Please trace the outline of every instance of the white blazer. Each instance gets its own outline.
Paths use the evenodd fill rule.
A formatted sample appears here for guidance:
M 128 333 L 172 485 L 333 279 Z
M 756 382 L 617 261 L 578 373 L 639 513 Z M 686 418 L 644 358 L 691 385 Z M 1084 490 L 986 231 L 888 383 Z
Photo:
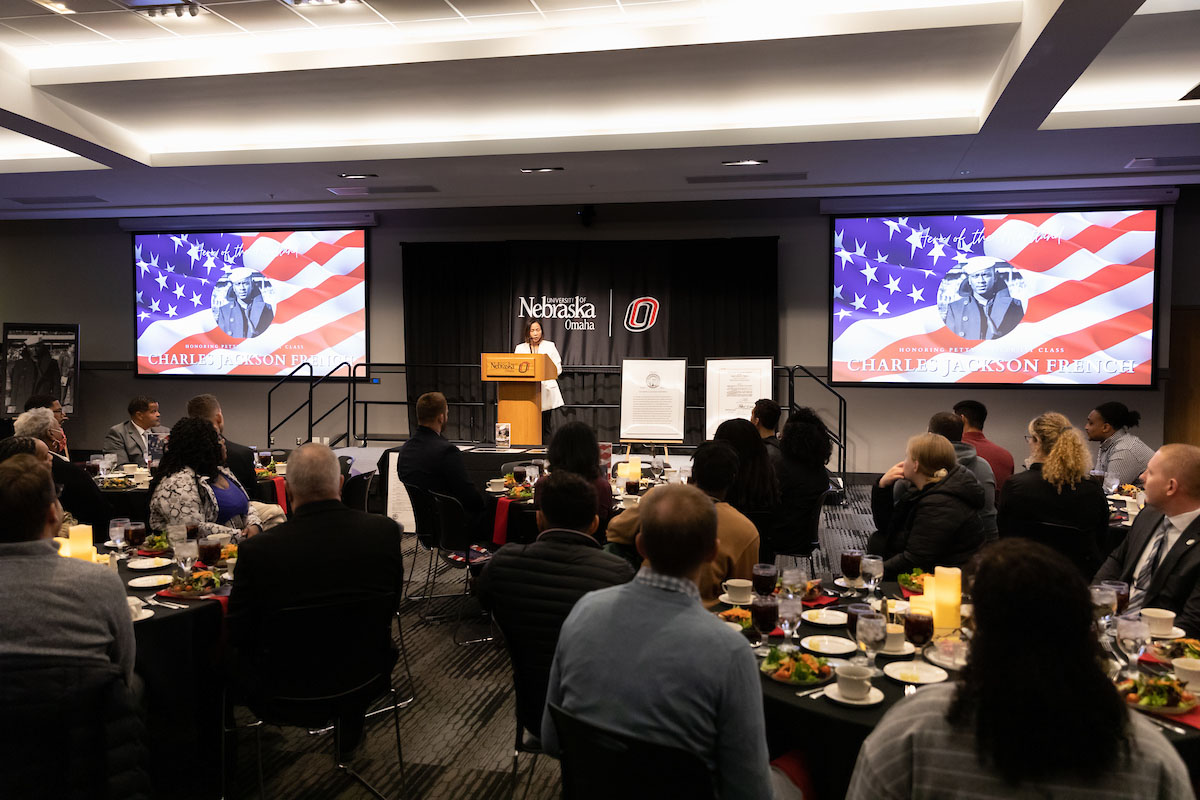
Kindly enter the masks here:
M 560 389 L 556 380 L 542 381 L 541 408 L 545 411 L 561 407 L 565 404 Z M 561 357 L 554 343 L 543 339 L 538 346 L 538 353 L 547 355 L 555 365 L 557 371 L 561 373 L 562 368 Z M 517 345 L 514 352 L 518 354 L 531 354 L 531 349 L 528 343 L 523 342 Z

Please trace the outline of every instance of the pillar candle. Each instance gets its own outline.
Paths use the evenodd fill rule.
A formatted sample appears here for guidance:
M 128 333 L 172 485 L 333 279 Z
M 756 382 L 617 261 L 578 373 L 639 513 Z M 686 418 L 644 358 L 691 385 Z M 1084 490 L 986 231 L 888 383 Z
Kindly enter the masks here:
M 948 632 L 959 626 L 961 621 L 960 611 L 961 595 L 961 572 L 958 568 L 938 566 L 936 570 L 937 593 L 934 610 L 935 628 L 942 632 Z
M 628 476 L 628 480 L 640 480 L 642 474 L 641 461 L 640 457 L 630 457 L 629 461 Z
M 961 601 L 961 569 L 954 567 L 937 566 L 935 570 L 936 579 L 939 587 L 939 591 L 946 591 L 953 595 L 956 601 Z
M 939 586 L 935 575 L 931 574 L 924 575 L 923 589 L 924 587 L 923 595 L 926 600 L 931 611 L 933 610 L 938 594 Z
M 92 527 L 89 525 L 74 525 L 69 528 L 69 539 L 72 557 L 83 558 L 86 550 L 92 547 Z
M 70 557 L 71 548 L 70 547 L 70 543 L 68 539 L 63 537 L 54 537 L 53 540 L 58 546 L 58 554 L 62 557 Z

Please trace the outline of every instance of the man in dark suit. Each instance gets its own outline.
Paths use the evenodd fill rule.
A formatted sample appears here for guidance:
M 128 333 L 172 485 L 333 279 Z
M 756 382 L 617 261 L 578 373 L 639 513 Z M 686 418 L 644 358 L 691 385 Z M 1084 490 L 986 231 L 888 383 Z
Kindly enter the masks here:
M 965 276 L 960 287 L 960 297 L 949 304 L 946 311 L 945 322 L 954 333 L 966 339 L 992 340 L 1010 333 L 1023 318 L 1024 310 L 1020 302 L 1011 296 L 1007 282 L 997 272 L 997 267 L 1006 267 L 1011 271 L 1011 265 L 997 258 L 985 256 L 968 258 L 961 268 Z
M 403 483 L 415 485 L 419 488 L 452 496 L 459 500 L 468 515 L 477 515 L 484 510 L 483 496 L 470 482 L 461 453 L 452 443 L 441 435 L 448 419 L 448 406 L 444 395 L 438 391 L 420 395 L 416 404 L 417 430 L 400 449 L 397 461 L 397 474 Z M 380 463 L 386 465 L 386 452 Z M 380 470 L 381 475 L 386 474 L 385 468 Z
M 250 448 L 225 438 L 226 465 L 233 473 L 251 499 L 258 499 L 258 485 L 255 470 L 255 457 Z M 187 406 L 187 416 L 208 420 L 223 436 L 225 423 L 221 407 L 217 398 L 211 394 L 202 394 L 189 399 Z
M 1188 637 L 1200 637 L 1200 515 L 1200 447 L 1182 444 L 1168 444 L 1155 453 L 1141 477 L 1145 485 L 1147 506 L 1138 516 L 1124 542 L 1111 553 L 1095 576 L 1094 581 L 1119 580 L 1130 584 L 1129 610 L 1135 611 L 1147 607 L 1165 608 L 1178 614 L 1174 623 L 1183 629 Z
M 132 399 L 127 408 L 130 419 L 111 428 L 106 435 L 103 447 L 103 453 L 117 455 L 119 464 L 133 463 L 143 466 L 147 464 L 150 453 L 148 433 L 169 434 L 169 429 L 159 424 L 161 416 L 159 404 L 155 399 L 145 396 L 137 396 Z
M 550 670 L 561 626 L 579 598 L 591 591 L 630 581 L 635 573 L 626 559 L 603 551 L 594 536 L 599 522 L 594 488 L 580 476 L 559 470 L 537 484 L 538 503 L 537 520 L 540 536 L 531 544 L 509 543 L 502 547 L 485 567 L 477 584 L 480 601 L 491 610 L 504 635 L 514 667 L 518 718 L 527 732 L 539 737 Z
M 61 488 L 59 498 L 63 509 L 70 513 L 78 522 L 91 525 L 93 529 L 93 540 L 100 544 L 107 539 L 109 521 L 112 516 L 112 508 L 90 476 L 81 468 L 69 462 L 55 450 L 62 435 L 62 429 L 49 408 L 36 408 L 25 412 L 16 419 L 14 426 L 16 435 L 30 437 L 42 441 L 52 453 L 50 467 L 55 484 Z
M 274 314 L 273 307 L 264 299 L 254 271 L 248 268 L 237 268 L 230 273 L 230 283 L 226 289 L 228 301 L 217 310 L 217 324 L 225 333 L 235 338 L 252 338 L 261 335 L 272 323 Z
M 256 674 L 252 655 L 265 617 L 276 611 L 289 607 L 352 599 L 373 594 L 394 594 L 398 600 L 404 590 L 400 527 L 388 518 L 347 508 L 340 500 L 342 477 L 337 457 L 326 445 L 307 444 L 290 453 L 287 479 L 293 508 L 288 521 L 241 544 L 228 614 L 230 638 L 239 652 L 238 672 L 243 684 L 250 687 L 271 679 L 269 675 Z M 353 750 L 362 735 L 363 715 L 355 714 L 339 720 L 343 753 Z

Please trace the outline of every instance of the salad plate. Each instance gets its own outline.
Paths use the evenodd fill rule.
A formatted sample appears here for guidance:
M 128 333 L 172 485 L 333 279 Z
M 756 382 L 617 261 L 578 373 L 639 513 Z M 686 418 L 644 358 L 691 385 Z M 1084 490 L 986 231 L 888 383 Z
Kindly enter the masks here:
M 922 662 L 906 661 L 890 662 L 883 666 L 883 672 L 889 677 L 902 683 L 923 684 L 939 683 L 948 680 L 948 673 L 940 667 Z
M 803 648 L 820 654 L 837 655 L 843 655 L 856 652 L 858 648 L 856 643 L 843 637 L 820 635 L 814 635 L 801 639 L 800 644 Z
M 1139 676 L 1138 678 L 1122 680 L 1116 684 L 1116 688 L 1122 695 L 1127 705 L 1137 710 L 1155 714 L 1178 715 L 1189 713 L 1197 707 L 1198 703 L 1196 696 L 1186 690 L 1183 684 L 1172 678 Z
M 804 621 L 814 625 L 834 627 L 844 626 L 847 621 L 847 614 L 842 611 L 831 609 L 825 609 L 818 608 L 806 610 L 800 616 Z
M 833 670 L 824 659 L 806 653 L 802 654 L 794 650 L 772 647 L 760 665 L 760 671 L 773 680 L 791 685 L 808 686 L 816 686 L 833 678 Z
M 884 698 L 884 694 L 879 688 L 872 686 L 866 698 L 858 699 L 852 699 L 844 697 L 841 693 L 836 682 L 825 688 L 825 697 L 834 702 L 842 705 L 862 707 L 878 705 Z
M 129 560 L 127 564 L 128 568 L 134 570 L 150 570 L 157 569 L 168 566 L 173 562 L 169 559 L 157 557 L 151 558 L 137 558 Z

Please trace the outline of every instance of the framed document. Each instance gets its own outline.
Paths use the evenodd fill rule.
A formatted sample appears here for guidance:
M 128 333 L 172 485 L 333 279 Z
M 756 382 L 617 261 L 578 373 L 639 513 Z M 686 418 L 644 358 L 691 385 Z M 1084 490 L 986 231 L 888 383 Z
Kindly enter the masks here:
M 79 325 L 74 323 L 66 324 L 44 323 L 7 323 L 3 324 L 3 343 L 5 355 L 4 411 L 3 416 L 14 417 L 23 412 L 26 400 L 33 395 L 47 395 L 59 401 L 66 414 L 78 413 L 79 348 Z
M 622 441 L 682 442 L 684 438 L 685 392 L 687 359 L 623 359 L 622 366 L 620 436 Z
M 756 400 L 764 398 L 773 398 L 773 358 L 711 358 L 706 360 L 706 440 L 712 439 L 718 426 L 727 419 L 742 418 L 749 420 Z

